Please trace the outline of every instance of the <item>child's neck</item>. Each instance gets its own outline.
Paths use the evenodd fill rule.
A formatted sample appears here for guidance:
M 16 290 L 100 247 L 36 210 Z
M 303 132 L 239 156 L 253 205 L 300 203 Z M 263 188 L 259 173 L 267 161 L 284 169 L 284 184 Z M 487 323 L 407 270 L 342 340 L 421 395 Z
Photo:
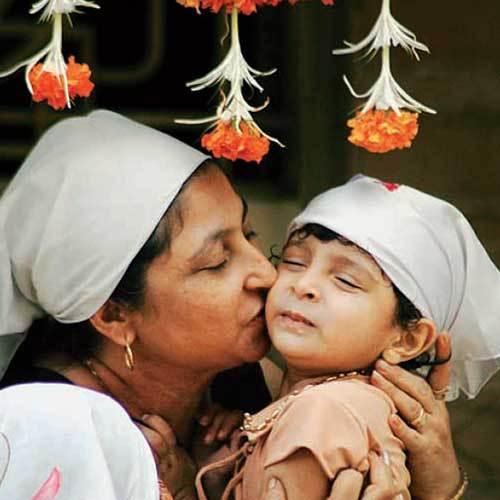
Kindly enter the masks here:
M 304 372 L 289 365 L 286 366 L 278 397 L 281 398 L 288 394 L 293 390 L 295 390 L 300 383 L 307 380 L 316 379 L 323 377 L 327 378 L 330 377 L 339 376 L 339 379 L 343 378 L 347 375 L 355 375 L 358 373 L 361 375 L 366 375 L 372 370 L 366 369 L 354 371 L 336 372 L 332 371 L 323 373 L 317 373 L 313 374 L 308 372 Z

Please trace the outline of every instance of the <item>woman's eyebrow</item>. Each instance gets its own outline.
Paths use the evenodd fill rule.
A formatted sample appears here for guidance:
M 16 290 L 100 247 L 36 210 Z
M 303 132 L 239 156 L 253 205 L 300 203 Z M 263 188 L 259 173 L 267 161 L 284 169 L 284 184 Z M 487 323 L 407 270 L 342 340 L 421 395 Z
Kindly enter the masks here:
M 213 232 L 209 234 L 204 238 L 202 243 L 198 249 L 193 255 L 188 258 L 188 262 L 192 263 L 191 262 L 196 260 L 209 251 L 211 247 L 219 241 L 225 238 L 231 231 L 230 229 L 224 229 L 218 230 Z
M 203 240 L 199 248 L 192 256 L 188 258 L 188 261 L 191 262 L 196 260 L 206 252 L 209 251 L 210 247 L 212 246 L 220 240 L 224 239 L 228 234 L 232 232 L 232 228 L 226 228 L 217 230 L 207 235 Z M 245 199 L 240 196 L 240 198 L 242 205 L 242 223 L 245 222 L 248 212 L 248 205 Z
M 240 195 L 240 199 L 242 204 L 242 222 L 245 222 L 248 214 L 248 204 L 245 199 L 241 196 Z

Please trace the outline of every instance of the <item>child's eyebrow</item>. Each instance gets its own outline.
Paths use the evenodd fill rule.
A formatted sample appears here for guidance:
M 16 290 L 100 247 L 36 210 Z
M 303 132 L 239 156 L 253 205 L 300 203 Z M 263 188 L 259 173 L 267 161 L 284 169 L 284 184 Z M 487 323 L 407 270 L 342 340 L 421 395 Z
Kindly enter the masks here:
M 347 257 L 348 256 L 334 256 L 332 260 L 337 265 L 350 268 L 365 275 L 373 281 L 378 282 L 379 278 L 374 271 L 375 266 L 379 267 L 373 262 L 366 262 L 367 257 L 360 257 L 360 259 Z

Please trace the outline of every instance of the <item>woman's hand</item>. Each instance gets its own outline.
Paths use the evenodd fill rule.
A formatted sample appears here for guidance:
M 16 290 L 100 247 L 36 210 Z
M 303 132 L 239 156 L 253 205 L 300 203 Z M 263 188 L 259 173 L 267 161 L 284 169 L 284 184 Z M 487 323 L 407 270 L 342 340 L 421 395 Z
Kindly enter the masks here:
M 372 383 L 387 393 L 394 402 L 401 416 L 390 417 L 390 424 L 394 434 L 402 440 L 409 452 L 408 463 L 412 479 L 410 491 L 413 497 L 422 500 L 437 500 L 451 498 L 460 486 L 460 471 L 453 446 L 448 412 L 444 402 L 436 397 L 445 391 L 449 383 L 450 363 L 434 366 L 429 374 L 428 383 L 422 378 L 399 367 L 390 365 L 379 359 L 372 377 Z M 443 333 L 438 338 L 436 344 L 436 359 L 441 360 L 449 359 L 451 350 L 449 334 Z
M 167 422 L 163 418 L 153 415 L 141 417 L 145 425 L 137 424 L 144 435 L 152 450 L 157 466 L 158 476 L 171 493 L 174 500 L 196 500 L 194 484 L 196 473 L 196 468 L 193 462 L 185 450 L 177 444 L 176 438 L 173 431 Z M 164 495 L 168 498 L 165 491 Z
M 356 470 L 352 469 L 347 469 L 340 472 L 336 477 L 331 488 L 329 496 L 324 500 L 403 500 L 404 497 L 399 494 L 405 489 L 394 483 L 390 466 L 384 462 L 383 458 L 374 452 L 370 452 L 368 456 L 370 464 L 370 485 L 362 492 L 364 478 L 363 474 Z M 285 487 L 277 477 L 271 477 L 267 485 L 267 489 L 262 500 L 287 500 Z
M 369 500 L 404 500 L 408 498 L 407 490 L 404 485 L 398 485 L 394 480 L 389 461 L 388 455 L 381 456 L 371 450 L 368 456 L 370 467 L 370 480 L 369 484 L 363 492 L 364 476 L 358 471 L 351 469 L 345 470 L 339 473 L 333 483 L 330 495 L 327 500 Z M 406 497 L 402 494 L 406 490 Z
M 218 404 L 213 404 L 199 415 L 198 420 L 200 425 L 204 430 L 202 437 L 204 444 L 209 445 L 213 444 L 215 441 L 224 442 L 228 440 L 234 430 L 240 427 L 243 421 L 243 412 L 239 410 L 229 410 L 224 408 Z

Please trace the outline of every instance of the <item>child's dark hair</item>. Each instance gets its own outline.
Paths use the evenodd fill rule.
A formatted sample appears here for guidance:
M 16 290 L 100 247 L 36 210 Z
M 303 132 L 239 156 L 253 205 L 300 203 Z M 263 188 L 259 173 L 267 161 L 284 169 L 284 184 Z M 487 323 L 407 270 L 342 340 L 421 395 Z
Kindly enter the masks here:
M 337 241 L 342 244 L 348 246 L 353 246 L 365 254 L 370 255 L 369 253 L 341 235 L 319 224 L 309 223 L 292 233 L 288 239 L 285 247 L 292 238 L 296 238 L 303 240 L 309 236 L 313 236 L 322 242 Z M 406 330 L 411 330 L 423 316 L 418 309 L 395 285 L 391 283 L 397 299 L 394 321 L 396 325 Z M 401 366 L 407 369 L 414 369 L 419 367 L 433 364 L 428 353 L 424 353 L 414 359 L 401 363 Z

